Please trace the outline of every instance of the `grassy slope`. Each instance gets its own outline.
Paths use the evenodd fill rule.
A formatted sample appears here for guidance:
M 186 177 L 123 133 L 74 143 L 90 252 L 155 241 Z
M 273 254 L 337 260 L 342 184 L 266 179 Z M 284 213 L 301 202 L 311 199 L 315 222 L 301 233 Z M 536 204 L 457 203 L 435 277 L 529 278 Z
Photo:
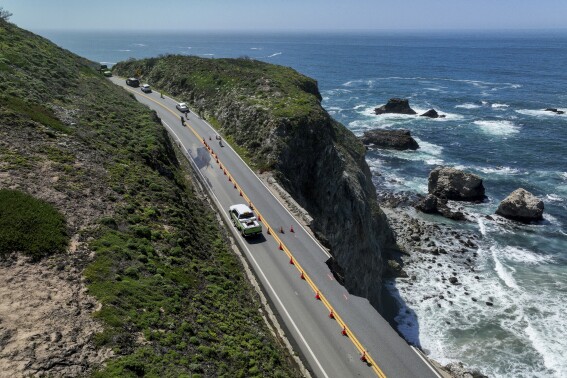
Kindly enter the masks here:
M 277 345 L 264 324 L 258 311 L 259 306 L 235 256 L 230 252 L 210 210 L 198 197 L 191 183 L 181 170 L 169 140 L 153 114 L 123 91 L 101 78 L 87 61 L 55 46 L 44 39 L 5 23 L 0 23 L 0 124 L 17 132 L 30 127 L 29 132 L 36 132 L 37 124 L 44 124 L 46 134 L 53 142 L 49 149 L 25 154 L 17 153 L 9 146 L 0 147 L 1 170 L 39 171 L 40 165 L 47 161 L 60 167 L 64 176 L 56 185 L 67 190 L 78 190 L 84 187 L 103 185 L 114 193 L 100 200 L 112 202 L 112 212 L 80 232 L 91 238 L 90 248 L 97 253 L 85 271 L 89 291 L 104 304 L 95 316 L 105 322 L 105 331 L 95 337 L 96 344 L 111 346 L 117 354 L 96 376 L 205 376 L 293 376 L 297 374 L 285 360 L 286 353 Z M 77 153 L 57 141 L 64 138 L 76 141 L 93 153 L 106 172 L 102 182 L 95 182 L 72 166 Z M 62 114 L 69 116 L 71 121 L 61 122 Z

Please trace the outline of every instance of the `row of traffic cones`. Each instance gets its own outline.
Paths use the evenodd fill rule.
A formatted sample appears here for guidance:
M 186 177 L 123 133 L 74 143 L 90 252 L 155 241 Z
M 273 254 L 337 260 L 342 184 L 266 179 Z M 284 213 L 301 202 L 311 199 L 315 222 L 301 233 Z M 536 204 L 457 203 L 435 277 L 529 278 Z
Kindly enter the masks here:
M 228 180 L 229 182 L 233 182 L 233 180 L 230 175 L 227 174 L 227 172 L 219 161 L 217 156 L 215 155 L 213 151 L 207 144 L 203 137 L 203 143 L 209 150 L 219 165 L 219 168 L 223 170 L 224 175 L 228 175 Z M 368 363 L 368 359 L 365 351 L 364 350 L 359 360 L 365 363 Z M 348 337 L 348 332 L 344 324 L 341 333 L 342 335 Z M 331 309 L 328 315 L 330 319 L 335 319 L 334 311 Z M 315 295 L 315 300 L 321 300 L 321 296 L 318 290 Z M 302 269 L 299 279 L 306 280 L 305 274 Z M 288 262 L 292 265 L 296 265 L 292 256 Z M 279 232 L 284 235 L 284 230 L 282 226 L 280 226 Z M 279 250 L 283 250 L 283 245 L 280 241 L 279 246 Z M 293 225 L 291 225 L 289 232 L 294 233 Z M 270 235 L 272 234 L 270 229 L 268 226 L 267 230 L 267 234 Z M 243 198 L 243 194 L 241 190 L 239 190 L 239 195 Z M 258 214 L 258 220 L 261 221 L 261 215 Z M 234 188 L 237 189 L 236 183 L 234 182 Z M 250 204 L 251 209 L 253 209 L 251 202 Z

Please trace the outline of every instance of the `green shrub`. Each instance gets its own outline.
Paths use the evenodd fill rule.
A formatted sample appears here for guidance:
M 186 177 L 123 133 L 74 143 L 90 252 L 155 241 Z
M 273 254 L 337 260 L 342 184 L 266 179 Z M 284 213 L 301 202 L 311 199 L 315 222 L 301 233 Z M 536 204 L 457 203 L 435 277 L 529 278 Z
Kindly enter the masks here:
M 37 260 L 45 256 L 64 251 L 68 245 L 69 239 L 66 229 L 65 218 L 50 204 L 22 192 L 13 190 L 0 189 L 0 255 L 6 255 L 13 252 L 20 252 Z

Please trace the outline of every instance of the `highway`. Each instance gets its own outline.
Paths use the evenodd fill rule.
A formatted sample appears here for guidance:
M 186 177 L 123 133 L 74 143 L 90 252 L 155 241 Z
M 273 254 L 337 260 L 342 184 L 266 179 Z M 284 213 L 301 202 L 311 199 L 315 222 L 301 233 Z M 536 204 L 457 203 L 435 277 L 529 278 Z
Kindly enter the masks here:
M 224 147 L 220 147 L 214 128 L 191 111 L 185 126 L 181 124 L 180 113 L 175 109 L 176 101 L 168 97 L 161 99 L 159 93 L 143 93 L 140 89 L 127 86 L 123 78 L 113 77 L 111 81 L 134 94 L 137 100 L 156 111 L 174 141 L 182 146 L 205 185 L 249 262 L 288 337 L 313 376 L 318 377 L 439 377 L 432 367 L 400 337 L 366 299 L 350 295 L 335 279 L 325 263 L 329 257 L 328 253 L 299 223 L 228 144 L 223 140 Z M 263 235 L 255 239 L 243 239 L 231 225 L 227 209 L 233 204 L 251 202 L 263 224 Z M 281 226 L 285 233 L 279 232 Z

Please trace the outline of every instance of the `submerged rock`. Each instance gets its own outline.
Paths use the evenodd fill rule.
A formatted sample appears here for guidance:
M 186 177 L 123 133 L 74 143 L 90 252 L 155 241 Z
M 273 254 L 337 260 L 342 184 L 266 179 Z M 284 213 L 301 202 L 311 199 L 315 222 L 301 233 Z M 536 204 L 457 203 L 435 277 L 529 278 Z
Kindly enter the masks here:
M 428 192 L 438 197 L 459 201 L 479 201 L 485 199 L 485 189 L 483 185 L 483 181 L 479 176 L 472 174 L 450 167 L 438 167 L 431 171 L 428 182 Z
M 527 223 L 543 219 L 544 203 L 534 195 L 523 188 L 519 188 L 513 192 L 500 203 L 495 213 L 509 219 Z
M 410 131 L 402 129 L 394 130 L 388 130 L 376 129 L 378 130 L 365 131 L 361 139 L 365 146 L 373 145 L 378 148 L 401 150 L 406 150 L 408 149 L 415 150 L 419 148 L 417 141 L 412 137 Z
M 379 115 L 388 113 L 413 115 L 418 114 L 414 110 L 410 108 L 408 99 L 392 98 L 386 104 L 381 106 L 374 109 L 375 114 Z
M 444 115 L 440 115 L 436 110 L 432 109 L 429 110 L 419 116 L 433 118 L 443 118 L 447 117 Z

